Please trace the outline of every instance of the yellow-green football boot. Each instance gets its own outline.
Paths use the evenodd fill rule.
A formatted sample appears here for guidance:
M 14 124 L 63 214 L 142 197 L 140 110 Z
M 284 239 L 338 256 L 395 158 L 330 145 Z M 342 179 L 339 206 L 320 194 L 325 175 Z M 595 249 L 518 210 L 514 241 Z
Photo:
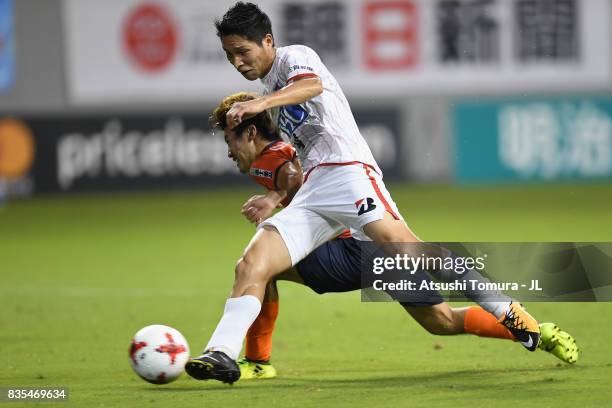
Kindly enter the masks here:
M 246 358 L 243 358 L 237 361 L 241 373 L 240 380 L 257 379 L 269 379 L 277 377 L 277 371 L 269 362 L 253 361 Z
M 555 323 L 543 323 L 539 325 L 541 337 L 538 348 L 552 354 L 552 355 L 569 364 L 573 364 L 579 359 L 579 349 L 575 340 L 570 334 L 561 330 Z

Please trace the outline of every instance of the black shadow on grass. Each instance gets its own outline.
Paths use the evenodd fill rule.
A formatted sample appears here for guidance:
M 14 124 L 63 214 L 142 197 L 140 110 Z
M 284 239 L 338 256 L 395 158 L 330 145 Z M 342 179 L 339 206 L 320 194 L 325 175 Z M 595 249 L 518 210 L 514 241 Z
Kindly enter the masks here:
M 179 388 L 171 387 L 164 387 L 144 388 L 145 391 L 158 392 L 214 392 L 218 391 L 229 392 L 248 392 L 256 386 L 258 390 L 265 389 L 303 389 L 318 388 L 326 390 L 334 389 L 367 388 L 425 387 L 430 388 L 442 388 L 455 387 L 460 390 L 464 385 L 468 385 L 470 390 L 481 389 L 496 389 L 501 391 L 519 386 L 523 391 L 533 388 L 540 391 L 548 384 L 558 384 L 568 381 L 557 376 L 567 369 L 582 371 L 594 367 L 581 365 L 578 366 L 550 367 L 482 369 L 446 371 L 420 374 L 413 369 L 405 375 L 379 376 L 380 372 L 372 372 L 372 377 L 319 379 L 312 378 L 313 372 L 309 372 L 307 378 L 301 377 L 287 377 L 271 380 L 250 381 L 230 386 L 213 381 L 190 384 Z

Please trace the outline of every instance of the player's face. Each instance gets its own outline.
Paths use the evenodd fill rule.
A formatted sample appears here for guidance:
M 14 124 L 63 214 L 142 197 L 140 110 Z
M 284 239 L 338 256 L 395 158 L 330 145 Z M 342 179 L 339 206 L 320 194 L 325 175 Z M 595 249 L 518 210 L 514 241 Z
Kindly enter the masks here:
M 225 141 L 228 147 L 228 157 L 233 160 L 234 160 L 238 168 L 241 173 L 248 173 L 252 163 L 255 159 L 257 155 L 254 143 L 247 138 L 248 129 L 243 130 L 241 134 L 237 134 L 234 130 L 229 129 L 225 129 Z
M 275 53 L 272 36 L 268 34 L 263 40 L 261 44 L 251 41 L 240 35 L 228 35 L 221 38 L 222 47 L 226 54 L 228 61 L 247 79 L 252 81 L 264 77 L 269 71 L 275 58 Z

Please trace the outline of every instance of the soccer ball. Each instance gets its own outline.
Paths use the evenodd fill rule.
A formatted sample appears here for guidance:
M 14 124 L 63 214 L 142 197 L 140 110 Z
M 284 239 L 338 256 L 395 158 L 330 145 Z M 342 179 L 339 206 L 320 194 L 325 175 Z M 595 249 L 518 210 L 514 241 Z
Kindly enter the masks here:
M 177 379 L 184 370 L 184 366 L 189 358 L 189 347 L 187 342 L 181 333 L 177 329 L 162 325 L 151 325 L 143 328 L 134 335 L 129 350 L 130 363 L 134 371 L 143 379 L 151 383 L 158 384 L 164 384 L 169 383 Z

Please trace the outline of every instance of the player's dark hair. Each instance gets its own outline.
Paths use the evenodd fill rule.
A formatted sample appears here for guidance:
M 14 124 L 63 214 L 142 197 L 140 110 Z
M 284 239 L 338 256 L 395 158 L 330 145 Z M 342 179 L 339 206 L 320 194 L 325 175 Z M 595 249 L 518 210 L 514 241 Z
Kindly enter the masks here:
M 270 115 L 266 110 L 252 117 L 244 120 L 233 129 L 239 136 L 249 125 L 254 125 L 263 139 L 271 142 L 281 140 L 277 127 L 274 124 Z M 227 126 L 226 119 L 227 113 L 235 102 L 243 102 L 255 99 L 257 95 L 252 93 L 240 92 L 231 95 L 223 99 L 213 112 L 210 118 L 211 125 L 216 128 L 225 130 Z
M 218 19 L 214 22 L 219 38 L 230 35 L 240 35 L 251 41 L 261 44 L 265 36 L 269 34 L 273 36 L 272 31 L 271 22 L 269 18 L 257 5 L 248 2 L 246 3 L 240 1 L 230 8 L 223 16 L 221 20 Z

